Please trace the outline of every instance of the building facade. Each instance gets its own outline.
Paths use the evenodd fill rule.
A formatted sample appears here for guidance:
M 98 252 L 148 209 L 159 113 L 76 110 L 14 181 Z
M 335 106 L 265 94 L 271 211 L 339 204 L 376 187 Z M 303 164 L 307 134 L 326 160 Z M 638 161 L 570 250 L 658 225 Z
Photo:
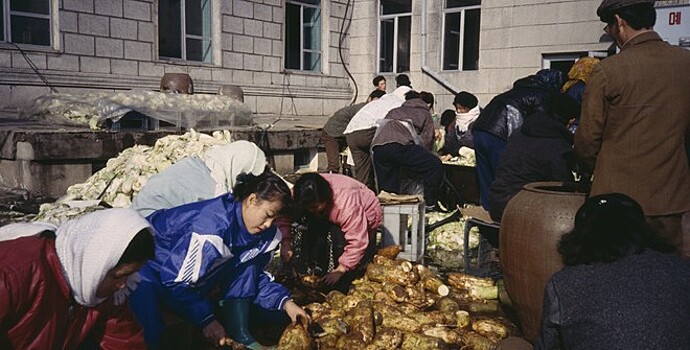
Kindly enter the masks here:
M 246 103 L 258 114 L 325 116 L 354 101 L 363 101 L 373 88 L 372 77 L 381 74 L 387 78 L 389 92 L 394 89 L 394 76 L 400 73 L 408 73 L 415 89 L 434 92 L 441 110 L 450 107 L 453 93 L 463 90 L 475 93 L 484 105 L 495 95 L 509 89 L 514 80 L 543 68 L 567 69 L 578 56 L 589 55 L 604 57 L 615 52 L 615 45 L 604 33 L 595 13 L 599 0 L 316 0 L 0 0 L 2 20 L 0 40 L 0 108 L 14 110 L 33 98 L 51 91 L 68 92 L 140 89 L 157 90 L 161 76 L 169 72 L 183 72 L 192 75 L 197 93 L 216 93 L 222 85 L 238 85 L 244 90 Z M 662 6 L 687 8 L 687 0 L 657 2 Z

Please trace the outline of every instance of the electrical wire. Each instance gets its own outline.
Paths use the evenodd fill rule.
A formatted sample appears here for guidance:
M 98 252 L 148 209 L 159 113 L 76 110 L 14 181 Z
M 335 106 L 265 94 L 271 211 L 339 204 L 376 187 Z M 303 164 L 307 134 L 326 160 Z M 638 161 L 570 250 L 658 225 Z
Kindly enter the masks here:
M 48 80 L 38 69 L 38 68 L 30 58 L 16 43 L 11 43 L 11 42 L 7 44 L 9 44 L 15 47 L 22 55 L 24 59 L 25 59 L 29 66 L 34 72 L 52 92 L 57 93 L 58 93 L 58 91 Z
M 354 96 L 350 104 L 352 105 L 356 102 L 358 95 L 358 85 L 350 71 L 345 63 L 343 56 L 343 43 L 351 25 L 352 17 L 354 10 L 354 6 L 350 12 L 348 19 L 348 11 L 351 6 L 352 0 L 348 0 L 346 4 L 344 16 L 341 25 L 339 36 L 339 40 L 338 49 L 341 63 L 348 76 L 352 81 L 355 89 Z M 347 23 L 347 27 L 345 27 L 345 23 Z

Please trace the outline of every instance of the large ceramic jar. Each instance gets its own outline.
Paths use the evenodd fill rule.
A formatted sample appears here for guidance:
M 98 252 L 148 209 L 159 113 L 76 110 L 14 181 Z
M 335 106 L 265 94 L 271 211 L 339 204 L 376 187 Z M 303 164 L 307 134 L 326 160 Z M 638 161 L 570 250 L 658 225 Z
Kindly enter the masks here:
M 563 266 L 561 258 L 557 251 L 557 244 L 561 236 L 573 229 L 575 213 L 584 202 L 586 194 L 576 185 L 557 182 L 528 183 L 507 205 L 502 218 L 500 230 L 500 257 L 503 267 L 505 286 L 520 321 L 522 331 L 526 339 L 533 342 L 540 330 L 544 289 L 549 278 Z

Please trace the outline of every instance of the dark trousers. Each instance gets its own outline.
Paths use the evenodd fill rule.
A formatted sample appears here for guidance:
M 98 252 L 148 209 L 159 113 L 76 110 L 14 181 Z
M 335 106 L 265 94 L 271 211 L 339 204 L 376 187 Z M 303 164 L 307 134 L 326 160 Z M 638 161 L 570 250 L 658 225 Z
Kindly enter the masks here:
M 400 193 L 401 187 L 401 172 L 404 172 L 416 179 L 421 179 L 424 186 L 424 199 L 427 205 L 435 205 L 437 200 L 437 195 L 444 178 L 444 172 L 441 160 L 435 155 L 421 146 L 413 144 L 405 145 L 394 143 L 375 146 L 373 150 L 374 165 L 379 189 L 395 193 Z
M 489 198 L 489 189 L 491 184 L 495 178 L 495 174 L 499 164 L 500 159 L 504 152 L 506 147 L 507 141 L 487 132 L 479 130 L 472 130 L 473 141 L 474 141 L 478 182 L 480 194 L 480 203 L 485 210 L 490 211 Z
M 329 172 L 338 173 L 340 172 L 340 153 L 348 145 L 344 136 L 336 137 L 329 135 L 326 131 L 322 131 L 320 139 L 321 143 L 324 145 L 326 153 L 328 165 L 326 170 Z
M 352 154 L 354 165 L 354 178 L 364 184 L 375 192 L 376 192 L 376 186 L 374 180 L 373 166 L 370 153 L 371 143 L 377 128 L 369 128 L 371 129 L 359 130 L 346 135 L 346 140 Z

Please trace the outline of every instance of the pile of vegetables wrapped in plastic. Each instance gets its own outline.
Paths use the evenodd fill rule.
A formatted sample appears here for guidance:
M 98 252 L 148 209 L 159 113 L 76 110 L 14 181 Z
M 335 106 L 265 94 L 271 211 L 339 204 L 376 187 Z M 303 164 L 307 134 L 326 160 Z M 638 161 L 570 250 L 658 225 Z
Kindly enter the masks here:
M 230 132 L 226 130 L 214 132 L 210 135 L 192 130 L 182 135 L 170 135 L 157 140 L 154 146 L 136 145 L 124 150 L 117 157 L 109 159 L 104 168 L 95 173 L 84 182 L 70 186 L 67 190 L 67 194 L 54 203 L 46 203 L 40 206 L 38 215 L 33 220 L 50 222 L 58 224 L 76 216 L 105 207 L 128 207 L 149 178 L 181 159 L 194 155 L 202 155 L 210 146 L 226 144 L 233 141 Z
M 498 288 L 492 279 L 475 277 L 459 273 L 449 273 L 445 281 L 426 267 L 403 259 L 395 259 L 401 247 L 394 246 L 381 249 L 368 266 L 364 278 L 354 281 L 347 295 L 336 291 L 329 292 L 321 301 L 308 303 L 304 306 L 318 327 L 311 326 L 311 333 L 306 324 L 293 324 L 283 332 L 277 349 L 283 350 L 312 349 L 358 349 L 377 350 L 408 349 L 494 349 L 499 341 L 516 332 L 516 327 L 501 314 L 498 301 Z M 319 328 L 318 333 L 312 331 Z
M 204 94 L 175 94 L 141 90 L 131 90 L 116 92 L 101 92 L 78 94 L 71 94 L 59 93 L 42 95 L 33 100 L 31 104 L 22 110 L 21 116 L 25 118 L 47 121 L 62 124 L 88 126 L 93 130 L 101 129 L 107 119 L 116 122 L 129 111 L 136 111 L 150 117 L 170 123 L 186 129 L 195 128 L 204 123 L 210 126 L 221 126 L 250 125 L 252 120 L 252 111 L 246 104 L 228 96 Z
M 461 216 L 456 220 L 452 220 L 427 232 L 427 240 L 425 248 L 425 256 L 434 264 L 445 269 L 459 269 L 464 268 L 463 264 L 465 254 L 471 254 L 471 252 L 478 248 L 480 241 L 479 229 L 476 225 L 470 229 L 468 243 L 469 252 L 464 252 L 464 233 L 466 222 L 466 218 Z M 453 214 L 437 212 L 432 212 L 425 215 L 427 227 L 434 226 L 434 224 L 445 219 Z

